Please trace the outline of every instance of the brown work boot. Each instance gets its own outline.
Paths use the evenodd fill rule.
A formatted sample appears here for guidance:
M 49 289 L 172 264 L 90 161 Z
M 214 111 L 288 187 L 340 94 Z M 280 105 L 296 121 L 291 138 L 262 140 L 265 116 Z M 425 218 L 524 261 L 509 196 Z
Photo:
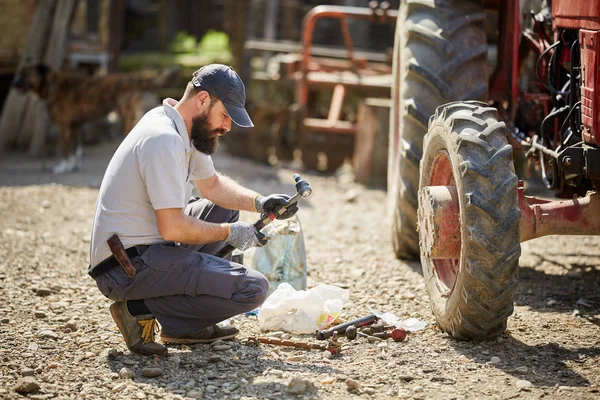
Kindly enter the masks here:
M 202 329 L 192 334 L 182 335 L 177 337 L 161 332 L 161 340 L 167 344 L 187 344 L 210 343 L 219 340 L 229 339 L 235 337 L 239 332 L 238 328 L 230 327 L 224 327 L 213 325 Z
M 156 320 L 153 315 L 149 314 L 136 316 L 132 316 L 128 310 L 126 302 L 114 302 L 110 307 L 110 311 L 112 316 L 125 340 L 127 346 L 131 352 L 142 355 L 162 355 L 167 352 L 167 348 L 160 344 L 154 342 L 155 329 L 157 329 L 157 325 Z

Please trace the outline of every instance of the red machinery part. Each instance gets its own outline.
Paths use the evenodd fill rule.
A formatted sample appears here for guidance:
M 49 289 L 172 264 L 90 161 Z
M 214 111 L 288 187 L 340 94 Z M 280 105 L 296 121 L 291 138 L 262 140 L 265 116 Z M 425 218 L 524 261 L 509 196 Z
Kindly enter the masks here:
M 579 33 L 579 41 L 581 49 L 581 111 L 583 138 L 586 143 L 600 145 L 600 91 L 598 87 L 600 84 L 600 68 L 598 68 L 600 48 L 600 31 L 596 30 L 588 30 L 582 29 Z
M 521 212 L 520 225 L 520 242 L 524 242 L 532 239 L 549 235 L 600 235 L 600 195 L 590 191 L 587 196 L 564 201 L 550 201 L 524 195 L 524 185 L 521 180 L 517 187 Z M 460 254 L 460 241 L 456 241 L 458 213 L 458 199 L 452 195 L 457 189 L 453 186 L 424 187 L 421 191 L 422 199 L 427 198 L 426 218 L 437 223 L 438 228 L 425 243 L 428 256 L 433 259 L 459 258 Z M 420 240 L 424 241 L 422 231 Z M 420 226 L 420 231 L 425 227 Z M 420 213 L 424 210 L 422 206 Z
M 552 5 L 553 25 L 556 28 L 583 29 L 596 30 L 600 30 L 600 0 L 555 0 Z

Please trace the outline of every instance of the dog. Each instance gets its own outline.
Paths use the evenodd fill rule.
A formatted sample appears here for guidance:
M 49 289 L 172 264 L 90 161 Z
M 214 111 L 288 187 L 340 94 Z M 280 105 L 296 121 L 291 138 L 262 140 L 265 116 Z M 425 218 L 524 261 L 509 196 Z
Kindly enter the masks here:
M 176 82 L 179 76 L 179 69 L 172 68 L 153 78 L 146 78 L 123 73 L 116 73 L 98 77 L 89 77 L 53 70 L 43 63 L 23 67 L 13 81 L 13 86 L 21 93 L 33 92 L 46 102 L 51 120 L 58 127 L 61 162 L 52 169 L 55 174 L 70 172 L 76 169 L 81 160 L 81 125 L 106 115 L 112 111 L 117 111 L 121 119 L 124 135 L 128 134 L 140 118 L 143 111 L 139 105 L 144 94 L 148 89 L 163 87 Z

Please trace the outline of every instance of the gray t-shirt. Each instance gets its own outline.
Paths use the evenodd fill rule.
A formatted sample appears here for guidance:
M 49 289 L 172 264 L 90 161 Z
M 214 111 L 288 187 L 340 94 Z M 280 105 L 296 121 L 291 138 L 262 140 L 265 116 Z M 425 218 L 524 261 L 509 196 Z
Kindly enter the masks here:
M 164 241 L 159 233 L 156 220 L 155 210 L 169 208 L 184 208 L 191 197 L 193 188 L 193 181 L 207 179 L 214 175 L 215 171 L 211 157 L 194 149 L 190 142 L 186 127 L 182 117 L 173 107 L 177 102 L 172 99 L 165 99 L 162 105 L 146 113 L 120 145 L 113 156 L 106 170 L 100 189 L 93 222 L 90 251 L 90 264 L 94 266 L 111 255 L 110 249 L 106 242 L 109 237 L 116 233 L 126 248 L 136 245 L 154 243 Z

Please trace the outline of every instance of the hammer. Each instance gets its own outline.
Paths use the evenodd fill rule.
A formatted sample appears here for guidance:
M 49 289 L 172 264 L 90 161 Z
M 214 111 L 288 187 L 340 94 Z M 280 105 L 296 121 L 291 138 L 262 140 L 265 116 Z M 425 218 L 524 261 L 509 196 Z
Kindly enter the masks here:
M 312 194 L 312 190 L 308 182 L 302 179 L 299 174 L 295 174 L 294 177 L 297 193 L 292 196 L 289 202 L 289 205 L 297 202 L 300 198 L 309 196 Z M 263 213 L 258 221 L 253 225 L 259 231 L 269 224 L 278 217 L 285 213 L 286 207 L 281 206 L 272 213 Z M 224 257 L 231 253 L 236 248 L 228 243 L 221 250 L 216 253 L 216 257 Z

